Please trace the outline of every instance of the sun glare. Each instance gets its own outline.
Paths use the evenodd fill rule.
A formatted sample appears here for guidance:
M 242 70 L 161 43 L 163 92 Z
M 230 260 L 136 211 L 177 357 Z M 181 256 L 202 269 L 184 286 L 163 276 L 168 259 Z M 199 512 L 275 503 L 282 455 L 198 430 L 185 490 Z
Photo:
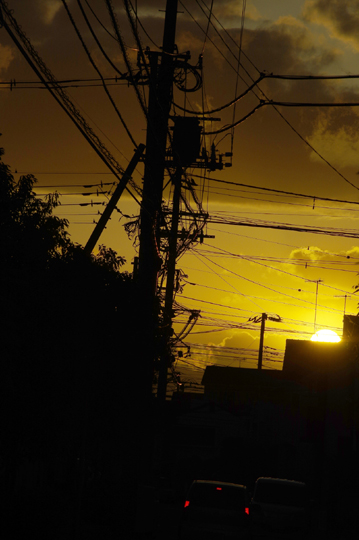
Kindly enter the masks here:
M 311 338 L 311 341 L 326 342 L 338 343 L 341 339 L 336 332 L 326 329 L 325 329 L 317 331 Z

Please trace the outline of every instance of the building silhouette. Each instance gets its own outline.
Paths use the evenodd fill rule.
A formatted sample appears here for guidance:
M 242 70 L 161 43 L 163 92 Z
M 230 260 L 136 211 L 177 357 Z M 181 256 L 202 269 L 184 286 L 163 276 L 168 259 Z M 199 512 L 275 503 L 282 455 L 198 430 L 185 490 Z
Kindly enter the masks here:
M 188 476 L 205 476 L 246 483 L 250 487 L 256 478 L 261 475 L 282 477 L 307 481 L 318 502 L 331 514 L 330 505 L 341 505 L 343 493 L 359 494 L 358 453 L 359 420 L 358 415 L 358 394 L 359 316 L 344 316 L 343 339 L 338 343 L 326 343 L 287 339 L 282 370 L 252 369 L 212 366 L 206 368 L 203 378 L 204 394 L 201 399 L 198 395 L 186 398 L 186 394 L 174 394 L 172 402 L 176 408 L 176 431 L 174 456 L 182 473 L 188 463 L 194 470 L 188 472 Z M 348 505 L 340 511 L 349 513 Z

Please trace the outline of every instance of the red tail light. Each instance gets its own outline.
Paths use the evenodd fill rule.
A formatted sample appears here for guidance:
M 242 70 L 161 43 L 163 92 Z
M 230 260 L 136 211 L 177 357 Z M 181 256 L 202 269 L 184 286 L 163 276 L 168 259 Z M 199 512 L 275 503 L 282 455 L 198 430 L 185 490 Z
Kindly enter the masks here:
M 248 516 L 249 514 L 249 507 L 246 507 L 245 510 L 245 512 Z
M 184 508 L 188 507 L 190 503 L 189 499 L 188 501 L 187 499 L 184 504 Z

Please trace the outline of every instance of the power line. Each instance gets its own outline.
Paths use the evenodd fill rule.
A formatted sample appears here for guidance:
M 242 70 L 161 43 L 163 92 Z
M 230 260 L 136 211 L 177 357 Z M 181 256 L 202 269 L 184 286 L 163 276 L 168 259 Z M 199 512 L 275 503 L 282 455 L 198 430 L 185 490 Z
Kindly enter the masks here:
M 67 4 L 66 0 L 61 0 L 64 6 L 71 23 L 81 44 L 84 49 L 91 64 L 99 76 L 102 82 L 103 87 L 112 105 L 122 124 L 132 143 L 137 148 L 138 146 L 133 137 L 117 106 L 114 101 L 108 89 L 100 71 L 95 63 L 89 50 L 84 41 L 71 13 Z M 82 7 L 80 0 L 78 0 L 78 4 L 85 19 L 87 21 L 86 15 Z
M 107 197 L 111 192 L 109 191 L 102 191 L 98 192 L 99 191 L 95 192 L 76 192 L 58 193 L 56 194 L 62 197 L 71 196 L 88 196 L 95 195 L 99 196 L 102 195 Z M 45 197 L 51 194 L 53 192 L 48 192 L 50 193 L 37 194 L 37 196 Z
M 81 83 L 99 83 L 103 80 L 108 84 L 110 82 L 114 82 L 118 85 L 119 84 L 124 84 L 128 85 L 127 74 L 126 74 L 121 77 L 114 76 L 116 77 L 88 78 L 78 78 L 57 80 L 58 86 L 67 87 L 64 85 L 68 85 L 78 83 L 82 84 L 78 86 L 71 86 L 74 87 L 88 87 L 93 86 L 90 84 L 86 85 Z M 12 92 L 19 89 L 36 88 L 40 88 L 47 89 L 46 84 L 41 81 L 19 81 L 14 78 L 9 81 L 0 81 L 0 87 L 8 87 Z M 92 85 L 97 87 L 102 85 L 96 84 Z M 42 86 L 33 86 L 39 84 Z M 18 85 L 20 85 L 25 85 L 22 87 Z
M 310 214 L 305 214 L 302 212 L 299 214 L 294 214 L 292 211 L 279 213 L 278 211 L 266 211 L 258 209 L 254 210 L 249 206 L 247 211 L 242 204 L 241 213 L 245 214 L 278 215 L 276 216 L 285 215 L 307 217 L 313 217 L 313 212 L 315 209 L 315 217 L 328 215 L 324 212 L 318 214 L 318 211 L 329 210 L 336 212 L 340 211 L 357 213 L 359 210 L 358 208 L 350 208 L 339 206 L 330 206 L 318 205 L 319 198 L 313 197 L 313 202 L 309 204 L 294 202 L 287 200 L 280 200 L 279 197 L 283 198 L 282 195 L 273 193 L 272 196 L 278 198 L 274 199 L 270 199 L 260 193 L 253 191 L 247 191 L 243 189 L 217 188 L 219 191 L 208 189 L 208 193 L 212 195 L 218 195 L 222 197 L 227 197 L 240 199 L 242 201 L 258 201 L 262 203 L 270 203 L 275 205 L 294 206 L 311 210 Z M 224 215 L 229 215 L 233 214 L 233 211 L 226 211 L 222 210 L 217 213 Z M 343 216 L 336 214 L 336 217 L 347 217 L 347 215 Z M 248 196 L 256 193 L 257 197 Z M 291 196 L 283 196 L 288 198 Z M 336 202 L 343 202 L 341 201 L 333 201 Z
M 211 177 L 208 178 L 209 182 L 221 183 L 224 184 L 237 186 L 266 191 L 273 193 L 283 194 L 292 196 L 297 197 L 313 199 L 334 202 L 349 204 L 359 205 L 359 201 L 351 201 L 314 195 L 282 190 L 275 189 L 262 186 L 257 186 L 250 184 L 238 183 L 240 182 L 227 181 Z M 202 175 L 192 174 L 190 175 L 197 178 L 202 178 Z
M 225 219 L 212 218 L 208 218 L 207 223 L 212 223 L 246 227 L 265 228 L 288 231 L 301 232 L 348 238 L 353 238 L 358 239 L 359 235 L 358 230 L 353 230 L 334 228 L 331 227 L 323 228 L 307 226 L 296 226 L 289 224 L 283 223 L 265 222 L 261 220 L 251 220 L 247 218 L 235 221 L 234 220 L 230 221 Z
M 132 4 L 127 0 L 123 0 L 127 16 L 129 20 L 133 35 L 137 44 L 139 58 L 141 58 L 143 65 L 145 69 L 148 82 L 151 84 L 151 74 L 148 68 L 145 56 L 140 38 L 137 31 L 137 26 L 135 22 L 135 18 Z M 137 64 L 141 66 L 139 59 Z M 146 113 L 146 119 L 148 117 Z
M 229 283 L 228 282 L 225 278 L 213 270 L 213 268 L 212 267 L 211 272 L 216 274 L 218 278 L 222 279 L 226 284 L 230 286 L 234 289 L 236 293 L 244 297 L 251 302 L 259 307 L 254 301 L 245 294 L 241 292 L 235 287 Z M 205 263 L 202 259 L 202 263 L 209 268 L 211 268 Z M 196 255 L 198 254 L 194 253 L 195 256 L 198 256 Z
M 242 319 L 248 320 L 249 315 L 258 315 L 259 311 L 248 310 L 242 309 L 241 311 L 248 313 L 248 315 L 242 315 L 230 313 L 224 313 L 212 312 L 205 310 L 201 310 L 201 318 L 198 320 L 197 325 L 202 325 L 206 326 L 206 320 L 221 322 L 221 321 L 226 324 L 228 323 L 233 324 L 233 318 Z M 313 323 L 310 321 L 306 321 L 295 319 L 291 319 L 286 317 L 282 317 L 282 323 L 297 326 L 311 327 L 312 329 Z M 220 316 L 222 318 L 213 318 L 212 315 Z M 230 320 L 227 319 L 223 319 L 223 317 L 230 317 Z M 303 306 L 302 308 L 309 309 L 313 309 Z M 335 296 L 332 298 L 340 298 Z M 224 305 L 221 307 L 229 307 Z M 339 297 L 342 298 L 343 296 Z
M 263 80 L 262 74 L 258 79 L 254 81 L 252 85 L 248 86 L 247 89 L 238 96 L 237 96 L 231 101 L 217 108 L 213 109 L 199 111 L 193 110 L 189 110 L 176 104 L 175 105 L 176 107 L 184 112 L 190 113 L 197 116 L 213 114 L 221 111 L 232 106 L 234 106 L 259 84 L 260 81 Z M 234 124 L 232 122 L 232 127 Z
M 341 173 L 301 135 L 298 131 L 285 117 L 278 109 L 273 103 L 272 107 L 291 129 L 302 141 L 306 145 L 325 163 L 339 176 L 346 182 L 350 185 L 356 189 L 359 189 L 353 184 Z M 235 41 L 229 33 L 223 26 L 215 16 L 213 13 L 212 16 L 230 38 L 237 47 L 238 47 Z M 222 37 L 218 31 L 213 23 L 211 23 L 216 32 L 227 48 L 236 59 L 237 58 Z M 244 52 L 243 49 L 241 52 L 259 74 L 261 73 L 255 65 Z M 245 117 L 237 123 L 230 127 L 219 131 L 218 133 L 221 133 L 231 128 L 235 127 L 248 118 Z M 249 78 L 254 82 L 254 80 L 251 76 L 245 69 L 241 63 L 241 66 L 245 71 Z M 263 90 L 259 89 L 264 97 L 268 102 L 268 98 Z M 209 9 L 204 2 L 202 2 L 206 7 L 207 11 Z M 254 91 L 252 90 L 255 96 L 259 99 L 256 95 Z M 203 30 L 199 24 L 197 23 L 199 27 Z M 231 64 L 232 69 L 236 71 Z M 219 50 L 213 42 L 212 42 L 218 50 Z M 198 0 L 196 0 L 196 1 L 199 6 Z M 217 134 L 215 133 L 209 133 L 212 134 Z M 204 13 L 203 9 L 201 8 L 203 12 Z
M 227 257 L 233 259 L 239 258 L 248 261 L 260 264 L 258 261 L 263 261 L 272 262 L 280 264 L 300 266 L 304 266 L 305 268 L 309 268 L 340 272 L 354 273 L 358 274 L 358 270 L 350 270 L 342 268 L 336 268 L 332 265 L 339 266 L 347 265 L 353 266 L 357 266 L 357 262 L 335 261 L 325 261 L 325 263 L 333 266 L 320 266 L 315 262 L 321 262 L 320 260 L 316 261 L 312 261 L 304 259 L 293 259 L 272 257 L 250 256 L 232 253 L 220 248 L 213 246 L 213 249 L 217 249 L 217 252 L 210 250 L 203 250 L 205 253 L 222 259 Z M 288 274 L 301 279 L 301 277 L 290 273 Z M 269 266 L 269 268 L 277 270 L 279 269 L 273 266 Z
M 207 33 L 207 38 L 217 50 L 219 53 L 234 71 L 237 73 L 237 72 L 236 68 L 232 65 L 226 57 L 209 36 Z M 192 19 L 196 25 L 200 28 L 201 31 L 206 35 L 205 31 L 201 26 L 196 19 L 190 12 L 181 0 L 178 1 Z M 212 22 L 211 21 L 211 25 L 215 28 Z M 245 81 L 241 78 L 243 82 Z M 235 56 L 236 60 L 238 59 Z
M 351 212 L 358 213 L 359 209 L 347 208 L 343 208 L 332 206 L 314 206 L 310 204 L 297 203 L 280 200 L 274 200 L 266 198 L 252 197 L 237 193 L 236 194 L 226 192 L 232 190 L 218 191 L 211 190 L 210 195 L 219 195 L 222 197 L 230 197 L 231 201 L 235 198 L 239 199 L 242 201 L 258 201 L 262 203 L 274 203 L 274 205 L 293 206 L 306 209 L 310 209 L 311 213 L 300 213 L 295 214 L 290 209 L 285 212 L 271 211 L 257 210 L 245 209 L 241 208 L 241 214 L 268 216 L 275 216 L 306 217 L 313 217 L 313 212 L 315 209 L 315 218 L 322 217 L 328 217 L 328 212 L 318 212 L 320 211 L 329 210 L 333 212 L 343 211 L 344 212 Z M 336 218 L 348 218 L 348 214 L 342 215 L 334 214 Z M 226 211 L 222 211 L 218 214 L 227 215 L 231 215 L 233 212 Z M 244 191 L 243 193 L 248 193 Z
M 359 107 L 359 102 L 349 102 L 345 103 L 341 102 L 297 102 L 281 101 L 270 100 L 263 102 L 263 105 L 283 106 L 286 107 L 324 107 L 328 108 L 337 107 Z
M 255 281 L 245 277 L 227 268 L 226 268 L 210 259 L 203 254 L 199 253 L 200 256 L 206 258 L 204 259 L 208 260 L 214 265 L 229 273 L 234 275 L 239 278 L 259 286 L 263 288 L 289 298 L 295 299 L 296 301 L 300 300 L 299 301 L 312 304 L 312 302 L 310 302 L 304 299 L 300 299 L 286 293 L 281 293 L 277 290 L 271 287 L 267 286 L 262 283 L 259 283 Z M 333 311 L 338 311 L 336 310 L 330 310 Z M 320 306 L 323 307 L 327 307 L 325 306 Z
M 64 184 L 44 185 L 37 184 L 34 189 L 38 188 L 42 189 L 63 188 L 69 187 L 76 188 L 82 187 L 83 188 L 90 188 L 106 186 L 111 185 L 111 186 L 115 185 L 115 182 L 108 182 L 104 183 L 97 183 L 89 185 L 79 184 Z M 35 175 L 40 174 L 64 174 L 62 173 L 31 173 Z M 28 174 L 30 173 L 26 173 L 20 172 L 17 174 Z M 81 173 L 74 173 L 77 174 L 83 174 Z M 67 173 L 70 174 L 75 174 L 73 173 Z M 109 173 L 107 174 L 111 174 L 113 173 Z M 87 173 L 82 173 L 85 174 Z M 96 174 L 98 173 L 93 173 Z
M 120 32 L 115 12 L 112 4 L 112 0 L 105 0 L 106 5 L 108 10 L 118 43 L 120 47 L 129 75 L 129 80 L 134 89 L 139 102 L 145 116 L 147 119 L 147 109 L 144 103 L 133 74 L 133 70 L 129 59 L 127 53 L 125 45 Z
M 294 249 L 299 249 L 301 248 L 297 245 L 287 244 L 287 243 L 275 241 L 270 239 L 256 238 L 254 237 L 228 231 L 226 231 L 226 234 L 243 238 L 247 238 L 251 240 L 254 240 L 273 244 L 288 247 Z M 336 253 L 332 253 L 330 252 L 329 254 L 334 256 L 348 258 L 348 255 L 344 254 Z M 210 229 L 216 232 L 223 232 L 219 229 Z M 359 259 L 359 257 L 353 257 L 351 254 L 350 258 L 357 259 Z M 308 249 L 309 251 L 309 246 Z
M 32 45 L 24 32 L 17 22 L 4 0 L 0 0 L 1 7 L 0 14 L 2 24 L 15 44 L 30 66 L 50 92 L 57 102 L 66 113 L 102 160 L 113 173 L 116 178 L 120 180 L 119 173 L 123 175 L 123 169 L 94 132 L 71 101 L 69 97 L 57 83 L 56 79 Z M 137 202 L 137 200 L 128 188 L 128 191 L 131 195 Z M 137 186 L 132 182 L 131 183 L 137 191 Z M 18 39 L 14 34 L 13 29 L 17 35 Z
M 298 308 L 302 310 L 313 310 L 315 303 L 309 301 L 308 304 L 310 305 L 303 305 L 287 302 L 279 299 L 279 297 L 275 299 L 273 298 L 260 297 L 251 295 L 250 298 L 252 298 L 266 302 L 272 304 L 272 303 L 279 304 L 283 306 L 288 306 Z M 321 306 L 321 312 L 325 312 L 333 314 L 333 312 L 342 312 L 342 310 L 336 309 L 330 309 L 325 306 Z M 185 296 L 180 296 L 201 303 L 213 303 L 208 301 L 199 299 L 189 298 Z M 231 309 L 231 306 L 226 305 L 222 304 L 213 304 L 226 309 Z M 206 313 L 211 313 L 211 312 L 201 309 L 201 317 L 205 318 Z M 258 313 L 258 311 L 254 312 L 246 309 L 238 308 L 232 308 L 247 312 L 254 313 Z M 244 318 L 243 316 L 230 314 L 231 318 L 236 317 Z M 309 323 L 303 322 L 298 324 L 308 325 L 312 326 L 312 322 Z M 300 298 L 294 297 L 290 297 L 298 301 L 302 301 Z M 313 294 L 312 292 L 302 291 L 308 294 Z M 212 313 L 213 314 L 222 315 L 226 315 L 224 314 Z M 333 300 L 335 296 L 329 297 Z M 294 290 L 299 291 L 299 289 L 291 289 Z M 288 287 L 280 287 L 284 288 L 288 289 Z M 277 293 L 283 295 L 283 294 L 284 293 Z M 233 295 L 236 294 L 232 292 Z
M 203 133 L 205 136 L 212 135 L 217 135 L 227 131 L 239 125 L 244 122 L 254 114 L 258 110 L 264 105 L 267 104 L 264 102 L 259 104 L 255 107 L 248 113 L 240 119 L 234 123 L 225 126 L 219 129 L 212 131 L 206 131 Z
M 44 175 L 87 175 L 85 176 L 92 175 L 113 175 L 113 173 L 111 172 L 99 172 L 101 171 L 96 172 L 92 171 L 88 172 L 70 171 L 36 171 L 38 172 L 21 171 L 15 170 L 14 173 L 17 174 L 21 174 Z M 73 184 L 68 184 L 66 185 L 64 184 L 60 186 L 66 187 L 67 186 L 71 187 L 72 185 Z M 110 183 L 103 183 L 103 185 L 107 185 L 112 184 L 112 182 Z M 98 184 L 94 184 L 92 185 L 96 185 Z M 49 186 L 47 187 L 51 187 L 53 186 Z
M 264 77 L 269 78 L 287 80 L 296 80 L 294 81 L 303 80 L 338 80 L 357 79 L 359 78 L 359 74 L 351 75 L 284 75 L 269 73 L 264 72 Z
M 228 254 L 254 263 L 268 268 L 273 269 L 279 272 L 301 280 L 308 281 L 306 277 L 299 276 L 272 266 L 264 264 L 264 263 L 257 260 L 253 257 L 249 257 L 244 255 L 239 254 L 235 255 L 221 248 L 214 247 L 218 252 Z M 339 290 L 342 292 L 347 292 L 328 285 L 322 285 L 332 289 Z M 336 271 L 343 271 L 357 273 L 357 271 L 343 270 L 339 269 Z M 308 265 L 304 260 L 302 263 Z M 299 262 L 296 262 L 292 264 L 299 264 Z M 329 269 L 332 271 L 334 269 Z M 357 263 L 352 263 L 355 264 Z
M 124 76 L 114 63 L 112 61 L 109 57 L 99 41 L 87 16 L 84 10 L 80 0 L 77 0 L 78 5 L 84 18 L 87 25 L 96 43 L 103 55 L 112 67 L 121 77 Z M 85 0 L 88 6 L 89 7 L 87 0 Z M 92 9 L 90 8 L 92 13 L 93 13 Z M 99 23 L 99 21 L 96 16 L 97 21 L 98 20 Z
M 116 41 L 117 41 L 116 38 L 107 28 L 101 21 L 89 3 L 88 0 L 85 0 L 86 3 L 88 7 L 97 21 L 100 25 L 106 32 L 110 37 Z
M 136 15 L 136 21 L 140 26 L 143 31 L 147 37 L 155 47 L 159 50 L 162 48 L 156 44 L 146 30 L 141 22 L 141 21 L 137 16 L 137 12 Z M 133 5 L 131 1 L 130 2 L 131 6 L 133 11 L 134 11 Z
M 338 102 L 321 103 L 321 102 L 312 103 L 300 102 L 289 102 L 277 101 L 266 99 L 268 100 L 260 100 L 260 103 L 247 114 L 239 120 L 231 124 L 225 126 L 217 130 L 213 131 L 207 131 L 203 134 L 210 135 L 219 134 L 234 128 L 241 124 L 256 112 L 260 108 L 267 105 L 270 105 L 276 108 L 276 106 L 295 107 L 324 107 L 328 108 L 337 107 L 359 107 L 359 102 L 344 103 Z M 344 177 L 343 177 L 349 184 L 356 189 L 359 189 L 357 187 Z M 256 82 L 250 89 L 250 90 L 259 83 Z M 225 105 L 223 108 L 227 107 L 229 105 Z
M 246 5 L 246 0 L 242 0 L 242 14 L 240 34 L 238 57 L 237 72 L 235 88 L 235 96 L 237 95 L 238 87 L 239 72 L 240 62 L 242 47 L 244 28 L 245 17 Z M 235 128 L 233 127 L 231 134 L 231 154 L 233 155 L 234 140 Z M 236 103 L 233 108 L 232 123 L 235 124 L 236 108 Z

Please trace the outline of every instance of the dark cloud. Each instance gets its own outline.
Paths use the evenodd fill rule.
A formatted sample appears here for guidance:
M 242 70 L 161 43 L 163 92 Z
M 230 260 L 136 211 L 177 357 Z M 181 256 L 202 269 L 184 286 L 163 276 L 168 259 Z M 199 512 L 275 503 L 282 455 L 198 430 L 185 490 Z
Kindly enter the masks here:
M 0 75 L 2 70 L 6 71 L 14 58 L 14 53 L 11 47 L 9 46 L 4 46 L 0 44 Z
M 244 25 L 243 50 L 258 70 L 283 74 L 314 74 L 329 72 L 341 53 L 327 42 L 318 38 L 303 22 L 289 16 L 282 17 L 274 23 L 267 22 L 248 8 L 248 13 L 252 24 Z M 41 56 L 57 78 L 84 78 L 97 77 L 79 41 L 60 0 L 34 0 L 26 7 L 21 0 L 11 0 L 15 15 Z M 204 48 L 204 71 L 207 107 L 217 107 L 231 101 L 234 96 L 237 62 L 235 58 L 238 49 L 227 33 L 216 23 L 218 34 L 210 26 L 209 39 L 204 43 L 208 19 L 195 0 L 184 2 L 195 21 L 179 3 L 177 42 L 180 51 L 190 50 L 193 65 Z M 299 109 L 280 109 L 306 139 L 329 153 L 341 164 L 350 163 L 356 167 L 356 134 L 359 128 L 357 115 L 350 109 Z M 268 79 L 259 84 L 268 98 L 276 101 L 325 102 L 350 100 L 359 101 L 359 95 L 337 84 L 320 81 L 280 81 Z M 264 164 L 278 154 L 278 165 L 290 169 L 292 160 L 298 158 L 293 146 L 283 155 L 273 152 L 266 138 L 270 133 L 271 142 L 276 129 L 277 149 L 287 144 L 288 127 L 275 121 L 275 113 L 268 107 L 262 109 L 236 132 L 246 133 L 239 149 L 260 145 Z M 155 48 L 151 40 L 161 46 L 166 0 L 156 2 L 141 0 L 138 4 L 138 15 L 146 33 L 138 24 L 142 45 Z M 83 2 L 94 29 L 108 55 L 122 72 L 126 69 L 119 46 L 109 33 L 114 33 L 104 1 L 91 1 L 90 5 L 105 28 L 96 19 Z M 24 61 L 8 38 L 1 40 L 0 65 L 2 78 L 19 78 L 19 73 L 23 74 Z M 68 4 L 85 41 L 104 76 L 114 76 L 114 71 L 97 47 L 74 0 L 68 0 Z M 241 5 L 233 0 L 215 2 L 215 14 L 222 20 L 231 18 L 228 32 L 238 45 L 240 36 Z M 128 48 L 128 54 L 134 66 L 136 62 L 135 42 L 122 2 L 114 2 L 121 33 Z M 126 119 L 132 114 L 139 116 L 135 94 L 120 86 L 116 90 L 111 88 Z M 102 89 L 82 93 L 78 101 L 98 120 L 97 113 L 104 105 L 97 100 Z M 237 118 L 244 116 L 255 107 L 262 95 L 258 88 L 255 96 L 250 94 L 237 105 Z M 233 107 L 221 111 L 219 127 L 232 122 Z M 258 72 L 243 54 L 241 60 L 252 79 L 258 78 Z M 241 68 L 238 92 L 244 91 L 251 80 Z M 201 107 L 202 92 L 188 96 L 194 109 Z M 176 102 L 182 103 L 183 94 L 176 94 Z M 146 126 L 135 120 L 138 131 Z M 29 67 L 28 79 L 36 79 Z M 230 149 L 222 145 L 223 152 Z M 350 159 L 346 155 L 351 147 Z M 81 92 L 76 91 L 76 100 Z
M 318 68 L 322 71 L 332 64 L 339 54 L 337 50 L 328 47 L 318 42 L 316 37 L 302 24 L 293 18 L 288 17 L 282 19 L 275 24 L 270 26 L 245 32 L 245 38 L 244 49 L 251 57 L 259 69 L 269 72 L 291 74 L 303 74 L 318 73 Z
M 303 16 L 305 20 L 326 26 L 332 32 L 334 36 L 345 41 L 350 41 L 355 48 L 359 49 L 359 38 L 358 34 L 359 18 L 359 0 L 307 0 L 303 9 Z
M 330 48 L 327 43 L 320 40 L 301 22 L 288 17 L 280 19 L 277 23 L 266 27 L 245 32 L 245 50 L 259 70 L 264 70 L 269 73 L 295 75 L 333 73 L 331 68 L 335 60 L 340 57 L 340 52 L 334 47 Z M 344 166 L 348 165 L 359 166 L 357 134 L 359 129 L 359 118 L 354 108 L 322 108 L 315 107 L 311 108 L 281 109 L 313 146 L 323 155 L 328 155 L 334 165 Z M 359 102 L 359 92 L 353 87 L 349 88 L 346 83 L 320 80 L 314 81 L 283 81 L 268 79 L 260 84 L 267 97 L 275 101 L 306 103 L 341 103 Z M 316 154 L 312 153 L 311 158 L 318 159 Z

